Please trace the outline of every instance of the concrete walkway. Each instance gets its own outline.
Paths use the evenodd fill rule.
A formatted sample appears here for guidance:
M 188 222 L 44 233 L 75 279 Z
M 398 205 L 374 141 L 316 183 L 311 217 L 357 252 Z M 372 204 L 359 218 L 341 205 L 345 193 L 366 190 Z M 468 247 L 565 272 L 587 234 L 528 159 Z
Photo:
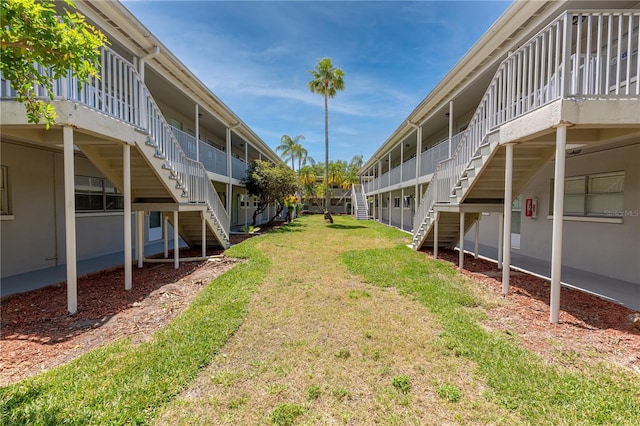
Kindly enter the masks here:
M 66 264 L 62 264 L 57 266 L 10 276 L 4 277 L 0 280 L 0 298 L 13 294 L 26 292 L 41 288 L 66 281 Z M 113 253 L 88 259 L 81 260 L 77 262 L 77 276 L 80 277 L 87 274 L 124 265 L 124 251 Z M 164 249 L 164 243 L 161 241 L 146 245 L 144 251 L 146 257 L 162 253 Z M 187 245 L 181 240 L 181 249 Z M 172 251 L 172 242 L 168 248 Z
M 569 267 L 563 265 L 561 279 L 562 285 L 592 294 L 625 306 L 636 311 L 640 311 L 640 284 L 613 278 Z M 551 262 L 522 255 L 516 250 L 511 251 L 511 268 L 543 278 L 550 281 L 551 271 Z M 479 256 L 487 260 L 497 263 L 497 248 L 479 244 Z M 465 240 L 465 248 L 474 248 L 474 242 Z M 464 251 L 473 255 L 473 249 Z

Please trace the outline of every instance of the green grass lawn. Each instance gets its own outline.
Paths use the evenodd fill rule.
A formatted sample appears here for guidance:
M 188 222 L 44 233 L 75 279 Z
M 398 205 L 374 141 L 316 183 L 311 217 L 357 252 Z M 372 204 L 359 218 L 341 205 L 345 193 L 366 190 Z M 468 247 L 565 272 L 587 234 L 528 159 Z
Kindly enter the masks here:
M 448 266 L 407 248 L 409 235 L 380 224 L 337 216 L 335 225 L 326 225 L 320 216 L 303 217 L 276 232 L 252 238 L 228 250 L 227 255 L 249 259 L 211 282 L 186 311 L 142 345 L 122 340 L 89 353 L 64 366 L 0 389 L 2 424 L 138 424 L 156 422 L 167 424 L 320 424 L 334 423 L 379 424 L 478 424 L 629 425 L 640 424 L 640 381 L 637 376 L 610 366 L 585 364 L 579 373 L 549 364 L 519 345 L 512 336 L 487 331 L 481 324 L 487 309 L 499 302 Z

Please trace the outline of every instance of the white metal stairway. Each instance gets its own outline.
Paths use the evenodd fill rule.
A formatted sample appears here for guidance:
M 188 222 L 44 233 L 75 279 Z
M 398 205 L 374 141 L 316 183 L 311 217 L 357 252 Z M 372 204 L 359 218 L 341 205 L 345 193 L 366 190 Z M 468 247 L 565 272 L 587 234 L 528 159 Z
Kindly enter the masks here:
M 354 207 L 355 217 L 358 220 L 367 220 L 369 217 L 368 210 L 368 206 L 366 198 L 362 184 L 352 184 L 352 203 Z
M 640 61 L 631 67 L 630 53 L 638 50 L 638 10 L 630 10 L 623 13 L 606 11 L 565 12 L 511 54 L 501 63 L 452 156 L 438 164 L 414 218 L 413 248 L 418 249 L 425 244 L 433 244 L 434 223 L 438 214 L 438 244 L 450 245 L 459 240 L 459 216 L 463 206 L 485 203 L 495 205 L 513 201 L 504 199 L 505 148 L 498 143 L 502 126 L 561 99 L 597 99 L 633 96 L 637 98 L 640 93 L 637 77 L 640 72 Z M 517 196 L 530 180 L 553 157 L 553 142 L 546 144 L 526 143 L 515 145 L 513 155 L 513 197 Z M 618 33 L 618 41 L 608 41 L 605 34 Z
M 229 232 L 229 217 L 203 165 L 186 156 L 172 131 L 133 65 L 112 51 L 104 49 L 102 53 L 101 77 L 80 88 L 74 79 L 64 78 L 57 87 L 65 89 L 57 94 L 59 98 L 73 101 L 116 119 L 110 126 L 126 125 L 135 127 L 138 135 L 131 150 L 131 176 L 132 202 L 137 205 L 148 204 L 148 210 L 157 210 L 164 205 L 178 211 L 178 229 L 181 237 L 190 245 L 199 245 L 202 238 L 202 220 L 206 222 L 207 245 L 217 244 L 225 248 L 230 247 Z M 80 149 L 95 166 L 122 191 L 123 185 L 123 163 L 122 142 L 117 140 L 77 143 Z

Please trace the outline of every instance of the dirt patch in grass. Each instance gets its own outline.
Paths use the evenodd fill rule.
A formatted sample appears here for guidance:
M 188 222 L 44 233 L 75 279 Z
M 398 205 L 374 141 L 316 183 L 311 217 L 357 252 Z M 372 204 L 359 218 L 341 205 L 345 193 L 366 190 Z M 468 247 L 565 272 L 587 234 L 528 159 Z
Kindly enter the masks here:
M 623 306 L 574 289 L 561 287 L 560 324 L 550 324 L 549 317 L 550 283 L 544 279 L 512 270 L 510 281 L 510 290 L 505 302 L 488 311 L 489 319 L 484 323 L 487 328 L 518 336 L 518 340 L 528 349 L 540 355 L 549 362 L 558 364 L 571 368 L 578 368 L 585 360 L 610 362 L 640 374 L 640 332 L 629 325 L 628 316 L 636 312 Z M 439 259 L 450 263 L 451 267 L 481 283 L 488 291 L 500 297 L 502 291 L 502 272 L 497 270 L 497 264 L 481 259 L 475 259 L 470 255 L 465 255 L 464 270 L 457 268 L 459 252 L 451 250 L 439 250 Z M 432 256 L 432 250 L 423 250 L 427 255 Z
M 310 217 L 256 245 L 272 262 L 271 271 L 252 299 L 247 316 L 243 324 L 191 386 L 165 409 L 158 419 L 158 424 L 268 424 L 283 415 L 284 407 L 295 408 L 295 424 L 452 424 L 457 423 L 518 424 L 510 413 L 483 397 L 486 385 L 474 375 L 472 362 L 460 357 L 445 356 L 437 341 L 441 330 L 427 308 L 394 288 L 375 287 L 350 274 L 338 258 L 341 252 L 369 247 L 395 247 L 397 243 L 377 233 L 354 221 L 335 218 L 337 226 L 326 225 L 321 218 Z M 455 403 L 443 403 L 437 388 L 446 384 L 454 386 L 466 397 Z M 399 377 L 406 381 L 405 388 L 399 390 L 393 381 Z

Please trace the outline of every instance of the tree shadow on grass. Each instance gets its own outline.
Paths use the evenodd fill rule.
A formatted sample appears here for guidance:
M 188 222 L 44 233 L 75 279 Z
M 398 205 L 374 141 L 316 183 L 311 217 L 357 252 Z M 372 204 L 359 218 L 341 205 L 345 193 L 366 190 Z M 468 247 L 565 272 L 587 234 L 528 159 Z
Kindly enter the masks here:
M 358 225 L 349 225 L 335 224 L 336 223 L 328 225 L 329 228 L 338 229 L 362 229 L 367 228 L 366 226 Z
M 308 225 L 302 223 L 296 222 L 292 222 L 285 224 L 273 229 L 274 230 L 268 231 L 271 233 L 280 233 L 297 232 L 301 232 L 304 230 L 301 228 L 306 228 L 307 226 Z

